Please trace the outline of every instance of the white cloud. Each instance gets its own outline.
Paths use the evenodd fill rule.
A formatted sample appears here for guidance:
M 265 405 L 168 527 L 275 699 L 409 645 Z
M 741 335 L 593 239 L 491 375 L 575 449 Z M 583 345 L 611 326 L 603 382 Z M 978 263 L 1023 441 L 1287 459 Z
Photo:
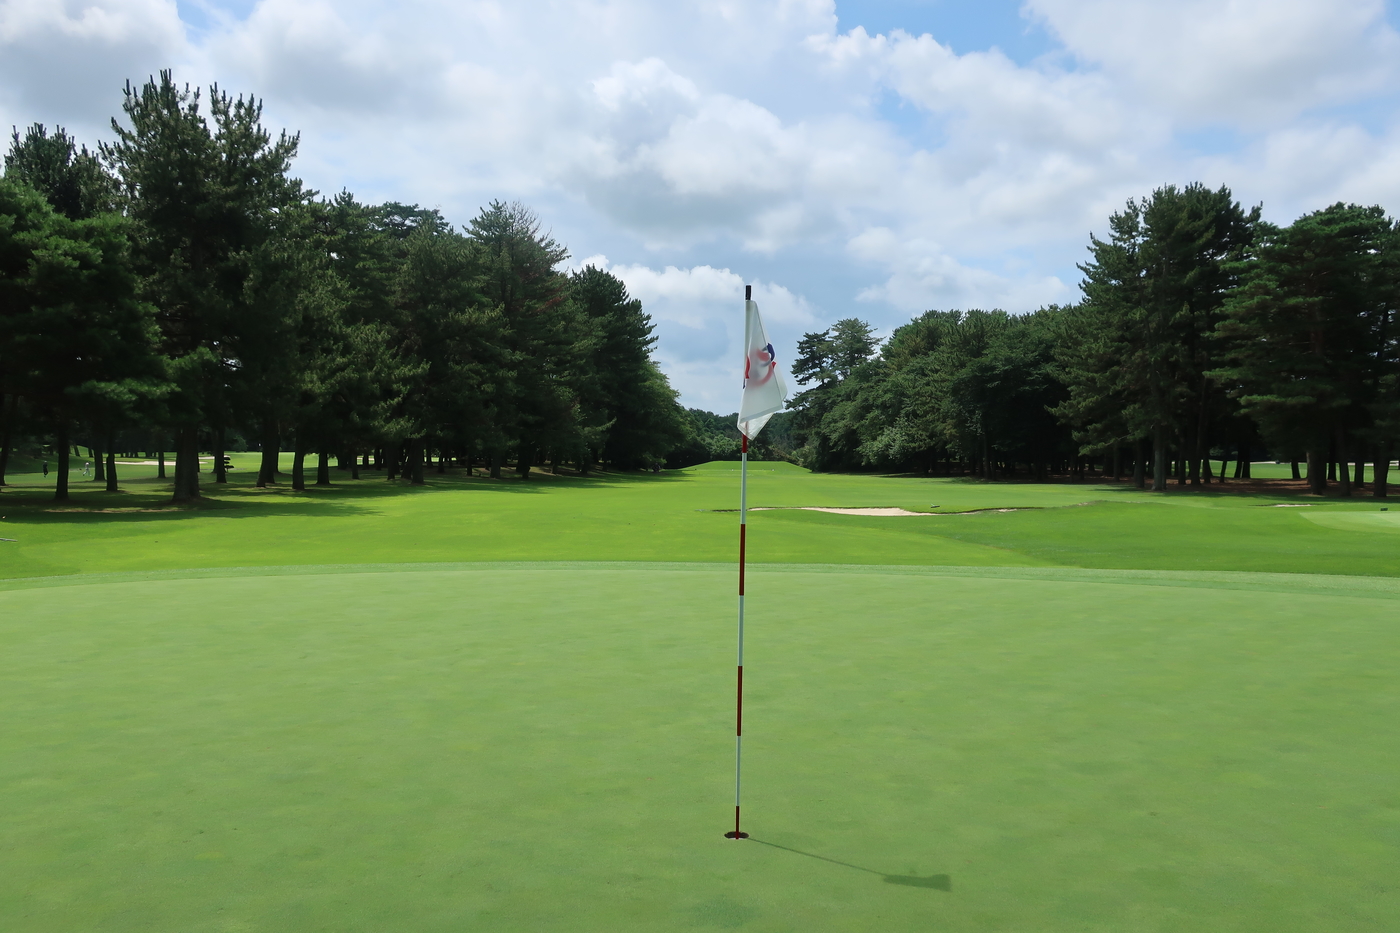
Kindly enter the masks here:
M 120 91 L 127 77 L 142 78 L 183 54 L 185 31 L 173 1 L 165 0 L 7 0 L 0 4 L 0 107 L 19 125 L 32 122 L 63 123 L 90 131 L 103 127 L 120 102 Z
M 942 309 L 995 308 L 1019 312 L 1050 304 L 1073 300 L 1074 290 L 1055 276 L 1036 278 L 1004 275 L 960 263 L 934 242 L 900 237 L 887 228 L 870 228 L 850 241 L 850 253 L 870 264 L 888 270 L 888 277 L 882 283 L 865 288 L 856 296 L 859 301 L 882 301 L 911 314 L 934 308 Z
M 1384 89 L 1396 78 L 1397 34 L 1386 24 L 1384 0 L 1089 0 L 1028 0 L 1027 8 L 1061 38 L 1070 52 L 1115 78 L 1130 82 L 1132 92 L 1146 94 L 1186 124 L 1221 121 L 1260 127 L 1308 108 Z

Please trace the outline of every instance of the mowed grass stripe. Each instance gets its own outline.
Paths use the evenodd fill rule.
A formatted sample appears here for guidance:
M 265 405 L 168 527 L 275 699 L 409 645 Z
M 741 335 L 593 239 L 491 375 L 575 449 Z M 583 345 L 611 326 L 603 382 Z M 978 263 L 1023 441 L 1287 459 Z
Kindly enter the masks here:
M 8 725 L 0 734 L 1 916 L 10 930 L 556 930 L 734 928 L 761 930 L 1381 930 L 1400 921 L 1388 874 L 1400 847 L 1397 744 L 1385 738 L 1400 706 L 1394 675 L 1400 644 L 1392 597 L 1212 588 L 1204 575 L 1175 582 L 1036 578 L 1043 571 L 896 573 L 823 567 L 761 573 L 752 586 L 746 707 L 749 830 L 770 846 L 723 841 L 732 762 L 732 572 L 707 569 L 572 564 L 403 573 L 331 573 L 152 580 L 0 591 L 0 699 Z

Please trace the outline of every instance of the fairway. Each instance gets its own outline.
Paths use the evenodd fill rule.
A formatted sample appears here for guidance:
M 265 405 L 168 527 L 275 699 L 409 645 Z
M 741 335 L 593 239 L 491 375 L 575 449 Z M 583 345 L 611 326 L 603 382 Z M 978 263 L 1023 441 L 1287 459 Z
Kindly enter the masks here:
M 18 580 L 0 586 L 0 705 L 7 713 L 1 738 L 0 917 L 10 931 L 601 930 L 1277 931 L 1389 929 L 1400 924 L 1393 874 L 1400 827 L 1397 743 L 1400 582 L 1372 577 L 1043 568 L 762 565 L 752 568 L 746 709 L 746 843 L 723 840 L 732 811 L 733 570 L 725 564 L 564 561 L 189 570 Z

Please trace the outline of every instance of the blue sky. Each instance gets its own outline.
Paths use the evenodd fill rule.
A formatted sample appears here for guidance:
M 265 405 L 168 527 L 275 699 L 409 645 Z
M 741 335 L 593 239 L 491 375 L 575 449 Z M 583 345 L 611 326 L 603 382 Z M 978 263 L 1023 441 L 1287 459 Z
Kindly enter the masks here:
M 0 0 L 0 122 L 61 124 L 89 143 L 108 137 L 123 83 L 169 66 L 181 80 L 259 94 L 269 125 L 303 133 L 297 173 L 325 193 L 347 188 L 364 200 L 419 201 L 463 224 L 491 198 L 518 199 L 533 207 L 579 262 L 593 261 L 621 276 L 659 322 L 659 359 L 688 404 L 727 412 L 735 407 L 742 285 L 753 282 L 782 359 L 802 334 L 853 315 L 887 332 L 928 308 L 1000 307 L 1016 313 L 1074 299 L 1087 240 L 1125 200 L 1167 183 L 1225 185 L 1277 223 L 1340 200 L 1400 206 L 1399 43 L 1396 8 L 1379 0 L 866 0 L 536 0 L 403 0 Z

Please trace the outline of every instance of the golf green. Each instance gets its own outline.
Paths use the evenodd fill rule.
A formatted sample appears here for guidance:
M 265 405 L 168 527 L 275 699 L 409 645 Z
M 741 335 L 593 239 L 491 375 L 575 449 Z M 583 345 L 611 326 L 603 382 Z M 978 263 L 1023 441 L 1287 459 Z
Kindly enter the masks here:
M 745 842 L 722 839 L 732 817 L 733 569 L 722 564 L 561 562 L 197 569 L 15 580 L 0 585 L 0 879 L 0 925 L 7 931 L 579 930 L 1334 931 L 1400 928 L 1400 896 L 1393 878 L 1400 842 L 1400 749 L 1389 731 L 1400 711 L 1400 580 L 1339 575 L 1013 567 L 758 566 L 752 569 L 746 688 Z M 1257 509 L 1248 514 L 1324 541 L 1393 539 Z M 45 562 L 77 548 L 74 527 L 21 524 Z M 321 541 L 273 542 L 274 549 L 338 553 L 334 526 Z M 198 542 L 195 520 L 151 522 Z

